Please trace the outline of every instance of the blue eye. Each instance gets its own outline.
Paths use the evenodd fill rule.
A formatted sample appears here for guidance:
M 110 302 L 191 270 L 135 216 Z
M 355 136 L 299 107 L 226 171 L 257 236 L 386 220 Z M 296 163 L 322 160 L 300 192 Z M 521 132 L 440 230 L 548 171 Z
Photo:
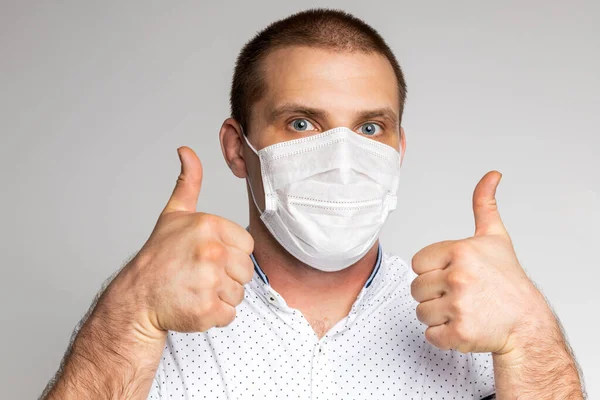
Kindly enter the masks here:
M 376 134 L 380 132 L 381 131 L 381 127 L 377 124 L 373 123 L 365 123 L 367 124 L 363 124 L 360 128 L 360 133 L 371 136 Z
M 292 128 L 297 131 L 303 131 L 312 130 L 316 129 L 314 127 L 308 120 L 304 119 L 296 119 L 291 122 L 291 124 Z

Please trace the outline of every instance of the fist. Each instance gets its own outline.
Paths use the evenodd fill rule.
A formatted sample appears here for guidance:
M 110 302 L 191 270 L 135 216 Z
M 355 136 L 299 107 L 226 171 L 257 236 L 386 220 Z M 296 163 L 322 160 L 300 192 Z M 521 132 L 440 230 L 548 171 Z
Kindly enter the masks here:
M 475 189 L 473 196 L 473 208 L 476 228 L 474 236 L 466 239 L 441 242 L 425 247 L 412 258 L 412 267 L 417 276 L 411 284 L 411 294 L 419 304 L 416 309 L 417 319 L 429 327 L 425 331 L 426 340 L 442 350 L 455 349 L 461 352 L 491 352 L 497 354 L 507 353 L 514 348 L 518 333 L 528 324 L 549 314 L 545 299 L 529 279 L 517 260 L 511 240 L 498 213 L 495 194 L 501 175 L 493 170 L 484 176 Z
M 181 171 L 170 199 L 161 214 L 148 240 L 134 258 L 123 270 L 115 280 L 119 280 L 115 286 L 120 296 L 127 296 L 134 301 L 133 307 L 140 310 L 139 325 L 143 332 L 152 334 L 158 331 L 200 332 L 215 327 L 223 327 L 233 322 L 236 314 L 235 308 L 244 298 L 244 285 L 250 281 L 253 275 L 253 264 L 249 256 L 253 250 L 254 243 L 250 234 L 242 227 L 224 218 L 196 211 L 202 180 L 202 166 L 194 151 L 186 147 L 181 147 L 178 152 L 181 163 Z

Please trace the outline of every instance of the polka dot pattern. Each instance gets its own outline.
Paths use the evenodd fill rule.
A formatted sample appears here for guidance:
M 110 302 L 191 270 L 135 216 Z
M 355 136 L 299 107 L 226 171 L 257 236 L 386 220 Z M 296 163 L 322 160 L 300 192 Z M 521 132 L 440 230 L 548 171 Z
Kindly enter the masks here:
M 262 280 L 256 270 L 252 281 L 246 285 L 245 299 L 238 307 L 235 322 L 224 328 L 214 328 L 202 333 L 187 333 L 169 332 L 164 352 L 148 399 L 306 399 L 321 400 L 344 399 L 482 399 L 495 392 L 491 353 L 463 353 L 453 350 L 445 351 L 437 349 L 425 341 L 424 332 L 427 327 L 416 319 L 416 302 L 410 294 L 410 284 L 416 276 L 410 267 L 398 257 L 383 252 L 380 268 L 369 286 L 362 289 L 349 314 L 319 339 L 299 310 L 288 307 L 283 297 Z

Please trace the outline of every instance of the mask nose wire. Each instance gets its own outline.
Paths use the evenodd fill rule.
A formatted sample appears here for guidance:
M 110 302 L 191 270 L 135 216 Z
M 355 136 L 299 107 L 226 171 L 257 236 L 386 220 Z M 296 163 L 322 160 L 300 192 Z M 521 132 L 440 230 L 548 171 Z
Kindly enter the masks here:
M 251 196 L 254 204 L 256 208 L 259 212 L 261 215 L 265 212 L 264 211 L 260 209 L 256 200 L 255 196 L 254 191 L 250 182 L 249 178 L 249 174 L 247 174 L 246 181 L 250 189 Z M 260 162 L 260 157 L 258 154 L 258 152 L 252 145 L 249 141 L 246 134 L 245 135 L 244 130 L 242 126 L 240 125 L 241 132 L 243 137 L 245 141 L 249 147 L 259 158 L 259 164 Z M 262 176 L 262 171 L 261 173 L 261 178 Z M 265 199 L 265 204 L 266 202 L 266 197 Z

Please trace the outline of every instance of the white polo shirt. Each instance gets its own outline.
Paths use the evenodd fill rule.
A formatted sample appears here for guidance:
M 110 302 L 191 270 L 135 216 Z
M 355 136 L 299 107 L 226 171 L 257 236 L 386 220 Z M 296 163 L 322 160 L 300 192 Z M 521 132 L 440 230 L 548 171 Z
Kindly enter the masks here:
M 323 400 L 346 399 L 492 399 L 495 388 L 491 353 L 461 353 L 454 350 L 442 351 L 426 342 L 424 332 L 427 327 L 417 320 L 415 310 L 418 303 L 411 297 L 410 284 L 416 275 L 407 263 L 395 256 L 383 252 L 380 246 L 377 262 L 370 277 L 354 303 L 349 314 L 319 339 L 301 312 L 287 305 L 285 299 L 269 285 L 268 279 L 255 261 L 255 273 L 252 281 L 245 285 L 245 298 L 238 307 L 235 322 L 224 328 L 214 328 L 202 333 L 187 333 L 169 332 L 164 352 L 148 399 L 300 399 Z

